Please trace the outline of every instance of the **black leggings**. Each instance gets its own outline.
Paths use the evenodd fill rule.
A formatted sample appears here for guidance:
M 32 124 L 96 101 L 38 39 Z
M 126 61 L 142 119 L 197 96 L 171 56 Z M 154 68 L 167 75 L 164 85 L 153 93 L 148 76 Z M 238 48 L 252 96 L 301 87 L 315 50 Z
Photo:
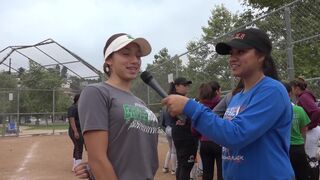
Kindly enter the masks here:
M 307 160 L 307 156 L 305 152 L 304 145 L 304 144 L 300 145 L 292 145 L 291 144 L 289 154 L 290 152 L 290 160 L 295 174 L 296 180 L 304 180 L 308 179 L 309 173 L 309 165 Z
M 69 128 L 68 134 L 72 141 L 74 145 L 73 153 L 73 157 L 75 160 L 80 159 L 82 159 L 83 149 L 84 142 L 83 138 L 82 133 L 78 131 L 79 135 L 79 139 L 77 139 L 74 137 L 74 133 L 72 129 Z
M 309 180 L 319 180 L 319 163 L 320 163 L 315 157 L 311 158 L 308 157 L 308 161 L 310 166 L 308 167 L 310 168 L 309 172 L 310 178 Z
M 203 175 L 202 179 L 205 180 L 213 180 L 214 172 L 214 166 L 216 160 L 217 172 L 217 178 L 218 180 L 222 180 L 222 147 L 219 145 L 211 141 L 201 141 L 200 152 L 200 154 L 203 166 Z
M 177 161 L 176 179 L 177 180 L 189 180 L 190 178 L 190 173 L 194 165 L 195 160 L 197 151 L 198 141 L 195 137 L 194 139 L 182 140 L 174 140 L 174 144 L 176 149 Z

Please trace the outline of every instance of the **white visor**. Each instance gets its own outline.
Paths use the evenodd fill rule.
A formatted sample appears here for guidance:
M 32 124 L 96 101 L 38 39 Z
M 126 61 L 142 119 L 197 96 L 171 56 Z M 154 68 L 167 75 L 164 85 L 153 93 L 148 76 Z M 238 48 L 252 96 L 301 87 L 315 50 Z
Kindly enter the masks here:
M 145 56 L 151 53 L 151 47 L 149 43 L 146 39 L 142 38 L 134 38 L 129 35 L 126 34 L 126 35 L 119 36 L 119 37 L 112 41 L 113 42 L 109 45 L 104 54 L 105 54 L 104 59 L 106 60 L 110 54 L 117 51 L 121 49 L 127 45 L 132 42 L 137 43 L 140 48 L 141 52 L 141 56 Z

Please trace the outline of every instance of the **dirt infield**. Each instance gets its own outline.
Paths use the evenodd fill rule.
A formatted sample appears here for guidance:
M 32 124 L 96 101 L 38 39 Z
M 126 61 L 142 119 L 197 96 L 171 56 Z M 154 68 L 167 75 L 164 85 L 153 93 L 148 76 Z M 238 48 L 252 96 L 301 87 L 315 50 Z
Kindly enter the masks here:
M 13 180 L 61 180 L 59 179 L 68 180 L 76 180 L 71 171 L 71 165 L 72 145 L 71 141 L 67 135 L 52 135 L 50 136 L 15 137 L 10 137 L 0 138 L 0 179 Z M 163 174 L 160 170 L 163 165 L 165 154 L 168 147 L 165 141 L 160 137 L 158 147 L 160 164 L 155 180 L 175 180 L 174 176 L 170 174 Z

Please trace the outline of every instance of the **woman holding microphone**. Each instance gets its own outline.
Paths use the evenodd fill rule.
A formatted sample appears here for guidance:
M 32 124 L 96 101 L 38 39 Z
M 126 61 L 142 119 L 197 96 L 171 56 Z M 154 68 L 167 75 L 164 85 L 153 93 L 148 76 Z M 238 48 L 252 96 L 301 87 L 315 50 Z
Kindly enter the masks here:
M 229 55 L 229 65 L 233 75 L 240 78 L 244 85 L 243 90 L 233 96 L 222 119 L 206 107 L 187 97 L 176 95 L 171 95 L 162 101 L 164 105 L 167 105 L 169 112 L 174 116 L 182 113 L 191 119 L 192 125 L 202 134 L 219 144 L 223 146 L 222 154 L 223 166 L 223 179 L 228 180 L 236 180 L 257 179 L 261 180 L 280 179 L 293 179 L 294 174 L 289 157 L 290 135 L 292 116 L 293 112 L 290 100 L 286 90 L 278 79 L 274 61 L 271 57 L 272 44 L 267 34 L 259 29 L 251 28 L 235 33 L 232 40 L 228 42 L 224 42 L 216 44 L 216 53 L 223 55 Z

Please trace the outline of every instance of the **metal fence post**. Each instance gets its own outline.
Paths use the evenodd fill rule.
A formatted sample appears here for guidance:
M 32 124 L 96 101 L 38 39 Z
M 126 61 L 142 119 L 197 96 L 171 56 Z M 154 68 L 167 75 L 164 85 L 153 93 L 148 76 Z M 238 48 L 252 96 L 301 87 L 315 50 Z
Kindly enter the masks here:
M 52 92 L 53 92 L 52 96 L 53 94 L 52 108 L 52 124 L 53 130 L 52 134 L 55 134 L 55 126 L 54 122 L 55 114 L 55 91 L 54 88 Z
M 20 130 L 20 86 L 18 83 L 17 90 L 17 136 L 19 136 Z
M 285 7 L 284 14 L 285 19 L 286 33 L 287 36 L 286 41 L 287 47 L 288 65 L 288 78 L 289 80 L 293 80 L 295 75 L 294 69 L 293 54 L 293 47 L 292 42 L 291 27 L 290 10 L 290 8 L 289 7 Z
M 2 123 L 2 137 L 6 136 L 5 135 L 5 130 L 6 130 L 5 126 L 5 122 L 3 113 L 1 113 Z
M 178 65 L 179 59 L 178 61 L 179 57 L 177 56 L 176 55 L 175 62 L 175 66 L 176 70 L 175 68 L 176 72 L 176 78 L 178 78 L 179 74 L 179 73 L 178 70 L 179 72 Z

